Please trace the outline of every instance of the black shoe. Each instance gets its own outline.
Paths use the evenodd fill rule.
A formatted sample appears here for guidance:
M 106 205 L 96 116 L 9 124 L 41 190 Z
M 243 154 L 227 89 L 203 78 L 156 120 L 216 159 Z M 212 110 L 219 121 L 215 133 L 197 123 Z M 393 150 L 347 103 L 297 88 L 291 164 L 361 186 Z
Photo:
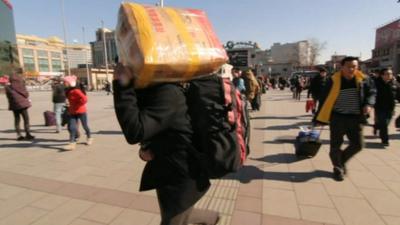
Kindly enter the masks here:
M 17 141 L 21 141 L 26 139 L 22 136 L 19 136 L 17 139 Z
M 336 181 L 343 181 L 344 179 L 344 172 L 342 168 L 336 167 L 333 170 L 333 179 Z
M 28 134 L 25 138 L 25 140 L 31 140 L 35 139 L 35 136 L 29 135 Z
M 387 141 L 383 141 L 382 144 L 384 147 L 389 147 L 389 142 Z

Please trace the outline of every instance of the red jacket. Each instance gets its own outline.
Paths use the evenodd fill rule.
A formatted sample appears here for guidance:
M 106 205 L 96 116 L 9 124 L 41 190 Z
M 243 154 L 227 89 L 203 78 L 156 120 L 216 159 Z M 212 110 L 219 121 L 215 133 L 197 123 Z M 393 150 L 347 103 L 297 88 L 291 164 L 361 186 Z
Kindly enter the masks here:
M 86 113 L 86 109 L 87 97 L 80 89 L 76 88 L 72 89 L 67 92 L 67 96 L 69 104 L 69 113 L 73 115 Z

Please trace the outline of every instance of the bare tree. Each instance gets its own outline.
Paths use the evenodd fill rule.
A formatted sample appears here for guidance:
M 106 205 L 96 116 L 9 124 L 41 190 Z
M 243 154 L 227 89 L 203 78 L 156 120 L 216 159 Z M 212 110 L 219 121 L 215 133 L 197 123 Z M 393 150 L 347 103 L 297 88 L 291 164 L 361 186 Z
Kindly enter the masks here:
M 317 60 L 323 50 L 326 48 L 327 42 L 322 42 L 315 38 L 312 38 L 307 41 L 309 41 L 310 51 L 310 66 L 312 66 L 316 64 L 317 62 Z

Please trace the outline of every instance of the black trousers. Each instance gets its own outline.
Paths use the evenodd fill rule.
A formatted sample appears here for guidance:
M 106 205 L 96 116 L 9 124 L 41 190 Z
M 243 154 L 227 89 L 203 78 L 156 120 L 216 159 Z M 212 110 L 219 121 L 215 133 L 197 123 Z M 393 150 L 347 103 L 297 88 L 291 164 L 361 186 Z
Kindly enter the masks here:
M 21 115 L 24 121 L 24 129 L 28 137 L 30 134 L 30 126 L 29 119 L 28 108 L 24 108 L 24 109 L 17 110 L 13 110 L 14 118 L 14 123 L 16 132 L 19 137 L 22 136 L 21 133 L 20 125 L 21 117 Z
M 161 225 L 185 225 L 189 223 L 189 217 L 193 209 L 193 205 L 207 192 L 208 188 L 199 192 L 196 181 L 191 179 L 187 179 L 180 184 L 172 185 L 167 185 L 163 187 L 156 189 L 161 215 Z
M 363 142 L 363 127 L 358 116 L 350 116 L 333 114 L 330 123 L 330 158 L 334 167 L 343 168 L 348 160 L 352 158 L 355 154 L 362 150 Z M 346 135 L 349 141 L 349 145 L 342 151 L 341 147 L 344 141 L 344 136 Z
M 388 134 L 388 127 L 392 118 L 394 112 L 390 111 L 376 110 L 375 112 L 376 122 L 375 127 L 378 131 L 379 129 L 379 135 L 383 143 L 388 142 L 389 139 Z

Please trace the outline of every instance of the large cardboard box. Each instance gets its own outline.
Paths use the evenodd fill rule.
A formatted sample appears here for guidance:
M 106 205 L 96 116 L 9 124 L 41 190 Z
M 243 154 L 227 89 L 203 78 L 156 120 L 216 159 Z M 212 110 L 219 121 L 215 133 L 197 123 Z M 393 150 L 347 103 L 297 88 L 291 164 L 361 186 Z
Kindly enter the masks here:
M 205 13 L 201 10 L 187 9 L 181 9 L 165 7 L 163 8 L 154 6 L 131 3 L 122 3 L 119 12 L 119 16 L 116 31 L 116 40 L 120 62 L 124 65 L 132 69 L 137 77 L 135 83 L 136 87 L 141 88 L 145 87 L 153 83 L 183 81 L 193 79 L 198 76 L 206 75 L 216 71 L 228 60 L 227 55 L 225 50 L 218 39 Z

